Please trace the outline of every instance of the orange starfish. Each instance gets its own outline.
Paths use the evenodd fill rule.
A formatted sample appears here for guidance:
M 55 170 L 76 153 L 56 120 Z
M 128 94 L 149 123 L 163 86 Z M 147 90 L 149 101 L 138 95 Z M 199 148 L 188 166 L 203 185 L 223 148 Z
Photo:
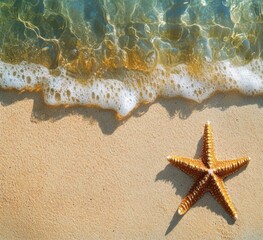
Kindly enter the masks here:
M 197 201 L 205 192 L 209 191 L 221 205 L 226 211 L 229 214 L 235 219 L 237 219 L 237 212 L 232 202 L 224 184 L 223 179 L 232 174 L 238 170 L 242 167 L 248 165 L 250 158 L 246 157 L 241 158 L 237 159 L 220 161 L 216 159 L 212 134 L 212 128 L 210 122 L 208 121 L 205 126 L 204 131 L 204 140 L 203 144 L 201 160 L 194 159 L 177 156 L 167 156 L 168 161 L 181 170 L 187 174 L 197 179 L 187 195 L 182 201 L 178 209 L 178 213 L 182 215 L 188 211 Z

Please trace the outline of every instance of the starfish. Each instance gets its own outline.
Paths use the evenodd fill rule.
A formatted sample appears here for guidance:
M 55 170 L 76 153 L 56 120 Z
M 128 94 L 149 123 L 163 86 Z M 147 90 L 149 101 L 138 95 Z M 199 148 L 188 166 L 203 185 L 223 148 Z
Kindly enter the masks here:
M 178 209 L 179 216 L 185 214 L 197 201 L 205 192 L 209 191 L 230 216 L 237 220 L 237 212 L 232 202 L 224 184 L 223 179 L 227 177 L 240 169 L 240 168 L 248 165 L 250 158 L 246 157 L 230 160 L 217 160 L 215 152 L 214 147 L 212 132 L 212 128 L 209 120 L 205 125 L 204 130 L 202 154 L 201 159 L 194 159 L 178 156 L 168 156 L 167 158 L 170 163 L 192 177 L 196 180 L 189 192 L 186 196 L 182 201 Z

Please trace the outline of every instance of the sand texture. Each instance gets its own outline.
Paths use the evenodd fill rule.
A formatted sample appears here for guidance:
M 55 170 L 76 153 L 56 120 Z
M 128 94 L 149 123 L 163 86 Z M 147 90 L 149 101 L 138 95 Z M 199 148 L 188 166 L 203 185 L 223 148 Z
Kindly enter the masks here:
M 142 106 L 127 119 L 122 121 L 116 120 L 113 112 L 97 109 L 73 108 L 46 108 L 38 94 L 0 91 L 0 240 L 34 240 L 131 239 L 263 239 L 263 210 L 262 206 L 263 194 L 263 97 L 245 97 L 234 94 L 220 94 L 201 104 L 192 103 L 181 99 L 159 100 L 155 104 Z M 227 159 L 250 155 L 251 160 L 247 168 L 228 178 L 225 182 L 232 200 L 238 212 L 238 220 L 234 222 L 208 192 L 181 218 L 177 213 L 177 209 L 182 199 L 187 193 L 193 182 L 191 178 L 169 164 L 165 157 L 172 154 L 198 158 L 201 153 L 203 127 L 207 120 L 211 121 L 213 129 L 216 150 L 218 159 Z

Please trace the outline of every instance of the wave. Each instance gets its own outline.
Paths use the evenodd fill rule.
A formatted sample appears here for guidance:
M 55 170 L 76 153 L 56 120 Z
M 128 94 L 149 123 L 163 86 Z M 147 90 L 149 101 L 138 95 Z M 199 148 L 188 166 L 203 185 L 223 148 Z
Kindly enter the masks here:
M 260 59 L 256 59 L 245 65 L 235 65 L 227 60 L 214 63 L 207 63 L 201 66 L 192 66 L 181 64 L 168 70 L 159 64 L 155 70 L 150 73 L 146 73 L 122 69 L 121 78 L 118 78 L 119 73 L 113 78 L 104 79 L 97 77 L 92 77 L 85 81 L 67 75 L 67 70 L 60 67 L 56 73 L 41 65 L 24 62 L 15 65 L 0 61 L 0 87 L 6 89 L 12 89 L 34 91 L 42 91 L 47 105 L 94 105 L 106 109 L 112 109 L 116 111 L 120 117 L 126 116 L 139 104 L 143 102 L 152 102 L 158 97 L 174 97 L 179 96 L 199 102 L 204 100 L 217 91 L 222 91 L 224 92 L 236 90 L 247 95 L 251 95 L 263 94 L 263 61 Z
M 201 102 L 217 91 L 225 91 L 236 90 L 247 95 L 262 94 L 263 9 L 262 0 L 186 0 L 182 1 L 160 0 L 78 0 L 39 0 L 35 1 L 19 0 L 0 1 L 0 88 L 34 91 L 42 91 L 46 103 L 50 105 L 94 105 L 114 110 L 121 116 L 126 116 L 141 102 L 152 102 L 158 97 L 174 97 L 179 96 Z

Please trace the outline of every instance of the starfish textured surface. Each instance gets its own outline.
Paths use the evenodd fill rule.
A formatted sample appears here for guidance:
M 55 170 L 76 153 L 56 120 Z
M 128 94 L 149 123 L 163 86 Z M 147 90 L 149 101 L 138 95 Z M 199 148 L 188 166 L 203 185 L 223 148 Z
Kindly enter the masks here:
M 201 160 L 199 159 L 194 159 L 178 156 L 167 156 L 168 161 L 181 170 L 187 174 L 195 178 L 195 182 L 187 195 L 182 201 L 178 209 L 178 213 L 182 215 L 188 211 L 197 201 L 205 192 L 209 191 L 228 214 L 235 219 L 237 219 L 237 212 L 232 202 L 224 184 L 223 179 L 237 171 L 242 167 L 247 166 L 249 162 L 250 158 L 246 157 L 230 160 L 217 160 L 216 157 L 212 133 L 212 128 L 210 122 L 207 122 L 204 129 L 204 136 Z

